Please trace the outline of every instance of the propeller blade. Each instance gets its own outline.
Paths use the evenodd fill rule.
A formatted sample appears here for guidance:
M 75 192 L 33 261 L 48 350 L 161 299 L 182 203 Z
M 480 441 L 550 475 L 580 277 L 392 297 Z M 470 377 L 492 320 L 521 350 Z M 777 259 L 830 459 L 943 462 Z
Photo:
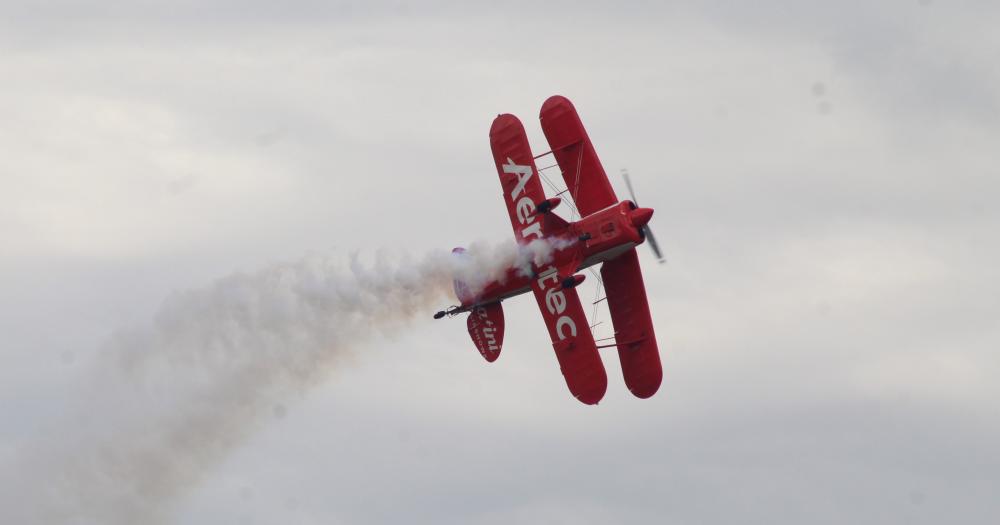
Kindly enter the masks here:
M 646 237 L 647 243 L 650 247 L 661 265 L 665 260 L 652 232 L 652 231 L 648 225 L 643 226 L 643 231 Z
M 627 187 L 629 191 L 632 202 L 638 206 L 635 196 L 634 191 L 629 178 L 628 171 L 625 169 L 621 169 L 621 173 L 625 181 Z
M 642 227 L 642 231 L 646 239 L 647 243 L 660 263 L 665 263 L 665 260 L 652 232 L 648 224 L 647 224 Z M 638 208 L 638 203 L 635 197 L 634 190 L 629 177 L 627 169 L 622 168 L 621 172 L 629 192 L 632 201 Z

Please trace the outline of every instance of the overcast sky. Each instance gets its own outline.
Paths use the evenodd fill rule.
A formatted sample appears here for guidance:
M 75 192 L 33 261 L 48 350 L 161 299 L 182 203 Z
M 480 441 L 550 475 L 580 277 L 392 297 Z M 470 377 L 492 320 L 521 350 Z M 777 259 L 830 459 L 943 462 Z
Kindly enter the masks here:
M 58 1 L 0 3 L 0 357 L 0 522 L 102 523 L 121 504 L 135 521 L 194 524 L 337 523 L 992 523 L 1000 520 L 1000 212 L 995 204 L 1000 191 L 1000 11 L 994 2 L 927 0 L 871 2 L 607 2 L 391 3 L 374 7 L 365 2 L 103 2 L 101 7 Z M 488 127 L 499 112 L 519 115 L 537 152 L 548 150 L 536 119 L 542 102 L 556 92 L 573 100 L 620 197 L 626 196 L 618 171 L 627 167 L 669 263 L 660 267 L 644 247 L 640 254 L 664 366 L 664 384 L 653 398 L 639 401 L 626 391 L 614 351 L 604 354 L 609 392 L 598 407 L 582 406 L 567 391 L 532 297 L 504 302 L 507 329 L 501 358 L 489 365 L 476 352 L 461 318 L 432 322 L 433 304 L 387 336 L 355 328 L 342 344 L 344 355 L 295 388 L 256 392 L 240 431 L 208 457 L 196 456 L 182 486 L 143 517 L 147 502 L 129 499 L 134 486 L 76 513 L 56 448 L 88 465 L 109 452 L 78 436 L 80 421 L 92 436 L 164 431 L 163 420 L 109 413 L 111 405 L 79 403 L 109 361 L 102 353 L 117 332 L 149 323 L 179 291 L 204 289 L 220 278 L 311 255 L 372 260 L 380 250 L 413 256 L 512 237 L 488 144 Z M 192 411 L 200 400 L 178 385 L 154 410 Z M 196 363 L 180 368 L 185 375 L 213 378 Z M 113 488 L 120 479 L 102 470 L 100 483 Z M 142 414 L 145 396 L 128 409 Z

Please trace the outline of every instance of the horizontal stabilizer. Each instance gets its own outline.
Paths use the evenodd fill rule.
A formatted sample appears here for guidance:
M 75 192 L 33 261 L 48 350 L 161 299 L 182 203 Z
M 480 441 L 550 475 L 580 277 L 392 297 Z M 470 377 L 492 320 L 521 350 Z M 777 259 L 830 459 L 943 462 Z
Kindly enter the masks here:
M 471 312 L 467 320 L 468 331 L 475 345 L 482 356 L 489 362 L 493 362 L 499 357 L 502 345 L 504 333 L 504 319 L 502 307 L 498 301 L 490 304 L 477 306 Z

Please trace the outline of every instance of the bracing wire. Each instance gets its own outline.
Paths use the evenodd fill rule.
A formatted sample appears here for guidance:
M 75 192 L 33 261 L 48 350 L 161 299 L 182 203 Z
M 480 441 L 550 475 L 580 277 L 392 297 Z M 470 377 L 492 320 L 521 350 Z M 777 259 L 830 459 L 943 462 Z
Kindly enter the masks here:
M 590 327 L 593 334 L 595 328 L 603 322 L 598 320 L 599 304 L 604 298 L 600 297 L 603 291 L 603 280 L 599 274 L 592 268 L 586 268 L 594 278 L 596 283 Z M 558 166 L 558 164 L 554 164 L 537 170 L 541 178 L 553 193 L 555 197 L 569 191 L 568 187 L 561 191 L 542 171 Z M 571 194 L 572 199 L 565 202 L 571 211 L 571 221 L 575 218 L 581 218 L 582 216 L 577 208 L 575 203 L 576 195 Z M 614 336 L 598 339 L 597 341 L 607 340 L 616 338 Z M 535 160 L 553 152 L 548 152 L 537 156 L 536 155 Z M 578 191 L 579 183 L 579 173 L 577 173 L 576 180 Z M 578 159 L 578 169 L 580 164 L 580 159 Z
M 591 322 L 592 334 L 593 332 L 593 328 L 600 324 L 597 317 L 598 313 L 599 304 L 601 301 L 600 297 L 603 290 L 603 281 L 599 274 L 592 268 L 587 267 L 587 271 L 595 278 L 597 285 L 595 288 L 595 296 L 594 298 Z
M 546 183 L 553 192 L 555 196 L 568 192 L 568 188 L 560 191 L 557 186 L 550 181 L 546 175 L 539 170 L 539 174 L 544 182 Z M 576 217 L 581 217 L 574 202 L 570 200 L 564 200 L 564 201 L 571 211 L 570 222 Z

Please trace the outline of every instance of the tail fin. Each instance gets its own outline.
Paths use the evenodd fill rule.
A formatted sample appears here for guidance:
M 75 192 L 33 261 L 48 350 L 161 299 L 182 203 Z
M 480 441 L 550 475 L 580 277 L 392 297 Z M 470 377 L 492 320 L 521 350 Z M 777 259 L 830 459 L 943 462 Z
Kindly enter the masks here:
M 477 306 L 472 310 L 467 320 L 468 331 L 474 343 L 481 354 L 488 362 L 494 362 L 499 356 L 502 345 L 504 333 L 504 318 L 500 301 L 488 304 Z
M 473 295 L 466 284 L 462 281 L 458 279 L 453 279 L 453 286 L 456 297 L 461 305 L 465 306 L 473 302 L 474 298 Z M 457 247 L 452 250 L 452 254 L 461 257 L 467 251 L 462 247 Z

